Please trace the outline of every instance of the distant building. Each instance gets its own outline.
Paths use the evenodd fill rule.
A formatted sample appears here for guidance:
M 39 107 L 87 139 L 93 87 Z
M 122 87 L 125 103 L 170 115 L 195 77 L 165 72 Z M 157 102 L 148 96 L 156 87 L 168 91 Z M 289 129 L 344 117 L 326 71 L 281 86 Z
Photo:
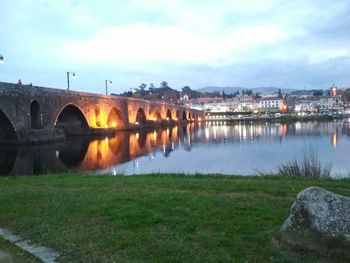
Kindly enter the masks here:
M 285 99 L 285 101 L 287 105 L 287 112 L 293 112 L 295 109 L 295 104 L 296 100 L 295 96 L 291 96 L 290 94 L 286 94 Z
M 337 88 L 333 83 L 333 85 L 330 89 L 330 95 L 332 96 L 336 96 L 337 94 Z
M 312 97 L 308 96 L 308 97 L 303 96 L 301 97 L 297 97 L 295 98 L 294 107 L 294 111 L 299 112 L 313 112 L 318 111 L 319 107 L 319 99 L 316 97 Z
M 256 108 L 256 104 L 253 96 L 251 95 L 244 94 L 240 96 L 237 96 L 238 102 L 238 110 L 236 111 L 252 111 Z
M 284 100 L 278 97 L 272 96 L 274 97 L 267 97 L 259 99 L 259 107 L 261 111 L 268 111 L 275 112 L 279 111 L 281 106 Z
M 341 95 L 325 95 L 327 96 L 323 96 L 319 97 L 319 104 L 318 104 L 321 110 L 339 110 L 343 108 L 343 104 Z

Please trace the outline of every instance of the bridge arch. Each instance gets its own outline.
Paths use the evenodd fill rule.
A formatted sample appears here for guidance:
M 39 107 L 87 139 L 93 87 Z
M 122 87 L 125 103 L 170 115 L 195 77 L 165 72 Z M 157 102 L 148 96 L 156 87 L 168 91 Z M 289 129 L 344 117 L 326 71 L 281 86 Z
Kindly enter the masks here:
M 4 142 L 2 143 L 8 142 L 17 141 L 18 137 L 14 127 L 10 120 L 2 110 L 0 110 L 0 142 Z
M 170 109 L 167 109 L 166 116 L 166 120 L 172 120 L 172 115 Z
M 55 128 L 59 128 L 63 129 L 66 135 L 77 135 L 86 134 L 89 129 L 89 126 L 87 120 L 85 116 L 79 108 L 73 104 L 68 104 L 61 110 L 55 122 Z
M 34 129 L 38 129 L 42 128 L 41 111 L 41 109 L 39 103 L 35 100 L 33 100 L 30 105 L 30 112 L 31 128 Z
M 141 124 L 142 124 L 146 123 L 146 117 L 144 109 L 141 107 L 140 107 L 137 112 L 136 117 L 136 123 Z
M 121 128 L 125 126 L 125 124 L 122 112 L 118 110 L 114 107 L 113 107 L 110 112 L 107 119 L 107 123 L 108 127 L 115 128 Z

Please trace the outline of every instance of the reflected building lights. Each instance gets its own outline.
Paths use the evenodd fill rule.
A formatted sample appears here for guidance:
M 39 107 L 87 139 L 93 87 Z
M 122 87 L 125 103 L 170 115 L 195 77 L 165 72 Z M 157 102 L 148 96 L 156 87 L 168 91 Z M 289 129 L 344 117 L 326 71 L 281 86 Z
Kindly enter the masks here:
M 334 149 L 336 149 L 337 143 L 337 133 L 338 132 L 334 131 L 331 137 L 332 139 L 332 145 Z
M 243 126 L 242 125 L 243 132 L 242 130 L 243 140 L 246 140 L 247 138 L 247 129 L 246 131 L 247 127 Z
M 281 123 L 279 127 L 279 135 L 280 137 L 284 137 L 286 135 L 287 129 L 287 124 L 283 123 Z
M 224 132 L 224 136 L 226 140 L 228 136 L 228 130 L 227 126 L 223 126 Z
M 206 127 L 205 130 L 205 134 L 206 140 L 209 140 L 210 138 L 210 132 L 208 127 Z

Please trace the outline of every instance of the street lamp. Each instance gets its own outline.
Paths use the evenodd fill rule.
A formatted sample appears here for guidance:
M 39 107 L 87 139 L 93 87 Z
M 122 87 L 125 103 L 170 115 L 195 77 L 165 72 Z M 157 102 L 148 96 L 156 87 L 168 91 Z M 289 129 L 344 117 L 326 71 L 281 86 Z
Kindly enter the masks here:
M 69 79 L 69 75 L 71 74 L 74 80 L 76 74 L 73 72 L 67 72 L 67 90 L 70 90 L 70 86 L 69 82 L 70 84 Z
M 4 58 L 0 53 L 0 62 L 1 64 L 4 63 Z
M 110 80 L 105 80 L 105 87 L 106 95 L 108 95 L 108 84 L 112 84 L 112 81 Z

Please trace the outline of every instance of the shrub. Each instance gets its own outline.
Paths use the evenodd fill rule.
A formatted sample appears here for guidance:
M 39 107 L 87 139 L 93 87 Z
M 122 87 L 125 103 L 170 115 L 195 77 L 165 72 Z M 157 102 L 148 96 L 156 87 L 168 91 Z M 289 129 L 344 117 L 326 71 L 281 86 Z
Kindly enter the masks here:
M 303 159 L 299 162 L 295 160 L 282 164 L 277 168 L 277 175 L 293 176 L 300 177 L 305 177 L 319 179 L 327 179 L 331 177 L 332 164 L 329 162 L 322 164 L 320 159 L 312 148 L 308 149 L 310 150 L 304 152 Z

